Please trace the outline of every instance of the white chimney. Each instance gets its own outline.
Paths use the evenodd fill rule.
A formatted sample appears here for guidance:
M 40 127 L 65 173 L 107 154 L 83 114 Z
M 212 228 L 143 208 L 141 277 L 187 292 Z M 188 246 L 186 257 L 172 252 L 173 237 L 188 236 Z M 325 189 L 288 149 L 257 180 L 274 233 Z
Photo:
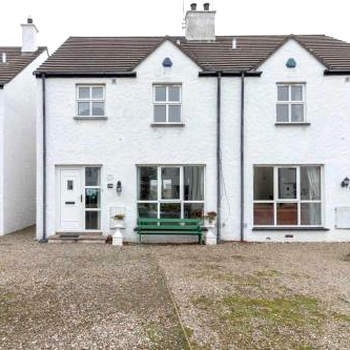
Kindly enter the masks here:
M 38 48 L 36 39 L 38 31 L 36 27 L 33 22 L 32 18 L 28 16 L 27 22 L 26 24 L 22 24 L 22 53 L 31 53 L 37 51 Z
M 191 6 L 191 10 L 187 11 L 185 19 L 186 27 L 185 35 L 187 40 L 208 41 L 215 41 L 215 17 L 216 11 L 210 11 L 209 7 L 209 3 L 205 3 L 203 10 L 197 10 L 197 4 L 193 3 Z

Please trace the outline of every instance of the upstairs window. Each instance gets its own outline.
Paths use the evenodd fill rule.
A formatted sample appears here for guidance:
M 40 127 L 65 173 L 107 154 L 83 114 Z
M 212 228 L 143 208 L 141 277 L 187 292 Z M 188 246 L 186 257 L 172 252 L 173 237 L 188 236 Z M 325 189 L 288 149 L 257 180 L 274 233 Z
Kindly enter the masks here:
M 154 104 L 153 119 L 154 123 L 167 123 L 172 124 L 181 123 L 182 105 L 182 92 L 181 85 L 166 85 L 154 85 Z
M 105 87 L 101 85 L 77 85 L 77 98 L 76 96 L 77 102 L 77 115 L 81 117 L 101 117 L 105 115 Z
M 277 94 L 276 115 L 276 119 L 277 123 L 305 123 L 305 88 L 304 84 L 277 84 Z

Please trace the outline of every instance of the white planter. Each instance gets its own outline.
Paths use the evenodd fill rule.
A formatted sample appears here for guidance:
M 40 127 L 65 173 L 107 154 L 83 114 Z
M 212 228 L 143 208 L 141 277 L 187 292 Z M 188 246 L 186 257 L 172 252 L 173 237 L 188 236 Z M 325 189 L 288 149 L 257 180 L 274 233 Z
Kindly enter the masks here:
M 121 230 L 125 228 L 123 224 L 116 224 L 112 229 L 116 230 L 115 231 L 112 236 L 112 245 L 115 246 L 122 246 L 123 244 L 123 236 Z
M 208 245 L 216 245 L 217 243 L 217 238 L 215 230 L 216 226 L 215 224 L 207 224 L 205 227 L 207 228 L 207 232 L 205 234 L 205 244 Z

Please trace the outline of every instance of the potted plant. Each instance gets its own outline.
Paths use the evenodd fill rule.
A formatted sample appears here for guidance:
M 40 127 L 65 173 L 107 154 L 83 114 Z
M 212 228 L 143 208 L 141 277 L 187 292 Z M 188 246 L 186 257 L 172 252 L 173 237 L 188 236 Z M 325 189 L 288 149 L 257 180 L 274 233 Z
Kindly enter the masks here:
M 217 213 L 214 211 L 209 211 L 211 212 L 207 212 L 208 219 L 210 224 L 213 224 L 214 223 L 217 216 Z
M 121 224 L 125 217 L 125 215 L 123 214 L 117 214 L 114 216 L 114 220 L 115 220 L 117 225 Z

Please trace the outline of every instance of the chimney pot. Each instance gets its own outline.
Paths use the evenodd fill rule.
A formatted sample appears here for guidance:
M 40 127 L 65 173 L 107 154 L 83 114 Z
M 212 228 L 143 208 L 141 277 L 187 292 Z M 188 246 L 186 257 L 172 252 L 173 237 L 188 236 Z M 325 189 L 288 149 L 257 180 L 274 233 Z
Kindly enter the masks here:
M 205 11 L 209 11 L 210 5 L 209 3 L 204 3 L 204 5 L 203 6 Z
M 232 49 L 236 49 L 237 47 L 237 40 L 238 39 L 234 38 L 232 40 Z
M 7 63 L 7 56 L 5 52 L 3 53 L 2 54 L 2 63 Z
M 28 17 L 27 20 L 27 24 L 33 24 L 33 19 L 30 17 Z
M 196 11 L 197 9 L 197 3 L 191 3 L 190 8 L 191 6 L 191 11 Z

